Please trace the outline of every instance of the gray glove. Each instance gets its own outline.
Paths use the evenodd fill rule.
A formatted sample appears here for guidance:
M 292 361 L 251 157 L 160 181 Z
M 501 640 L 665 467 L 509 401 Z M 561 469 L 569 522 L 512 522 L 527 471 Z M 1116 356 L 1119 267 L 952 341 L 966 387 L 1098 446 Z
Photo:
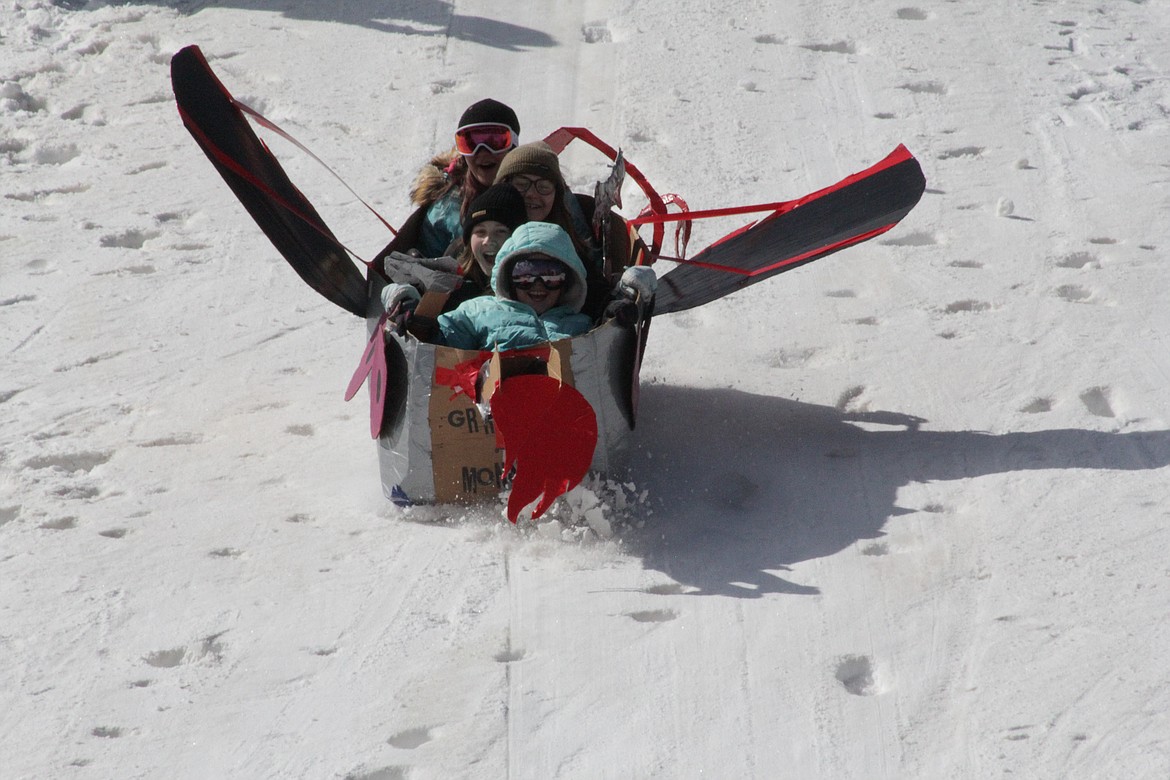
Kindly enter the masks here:
M 448 293 L 457 288 L 461 281 L 458 261 L 450 257 L 428 258 L 419 258 L 393 251 L 383 262 L 387 276 L 396 283 L 418 285 L 430 292 Z
M 624 270 L 618 284 L 618 292 L 623 296 L 632 300 L 648 301 L 655 296 L 658 281 L 655 272 L 647 266 L 632 266 Z
M 381 293 L 381 299 L 385 310 L 393 316 L 397 311 L 406 308 L 413 308 L 421 298 L 419 291 L 409 284 L 391 283 L 384 287 Z

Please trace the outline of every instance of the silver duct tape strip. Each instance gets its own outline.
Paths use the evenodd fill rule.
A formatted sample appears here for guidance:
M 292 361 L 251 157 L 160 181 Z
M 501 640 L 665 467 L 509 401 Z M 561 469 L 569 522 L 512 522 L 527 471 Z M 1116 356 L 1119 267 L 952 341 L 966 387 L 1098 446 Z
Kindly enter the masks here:
M 572 340 L 572 370 L 575 387 L 593 407 L 598 423 L 598 442 L 591 466 L 591 471 L 607 476 L 624 477 L 628 465 L 632 434 L 627 415 L 629 375 L 623 368 L 637 346 L 632 328 L 623 328 L 610 323 Z
M 435 501 L 435 490 L 432 464 L 429 407 L 434 371 L 435 348 L 411 338 L 387 334 L 388 363 L 390 376 L 387 390 L 388 418 L 378 443 L 379 460 L 383 492 L 387 497 L 396 485 L 413 501 L 424 503 Z

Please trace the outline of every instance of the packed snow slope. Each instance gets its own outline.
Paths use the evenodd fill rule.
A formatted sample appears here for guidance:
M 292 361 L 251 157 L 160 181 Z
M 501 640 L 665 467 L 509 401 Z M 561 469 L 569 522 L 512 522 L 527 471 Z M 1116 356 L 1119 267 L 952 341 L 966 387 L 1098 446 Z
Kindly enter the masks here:
M 0 13 L 0 775 L 7 778 L 990 778 L 1164 778 L 1170 775 L 1170 508 L 1165 497 L 1170 468 L 1170 219 L 1170 4 L 1153 0 L 783 0 L 542 0 L 162 1 L 9 0 Z M 528 141 L 564 124 L 588 126 L 623 150 L 659 187 L 703 208 L 795 198 L 872 164 L 902 141 L 922 160 L 930 188 L 918 208 L 892 233 L 707 306 L 654 321 L 645 367 L 638 446 L 629 484 L 577 490 L 542 524 L 508 525 L 500 508 L 395 510 L 381 495 L 364 402 L 341 400 L 364 343 L 364 323 L 315 296 L 279 258 L 180 125 L 169 88 L 169 57 L 197 43 L 230 89 L 308 144 L 391 221 L 406 218 L 408 182 L 472 101 L 491 95 L 517 108 Z M 329 173 L 280 138 L 264 137 L 345 243 L 371 257 L 389 236 Z M 586 192 L 605 170 L 599 157 L 570 147 L 563 160 L 573 187 Z M 738 225 L 699 227 L 694 248 Z

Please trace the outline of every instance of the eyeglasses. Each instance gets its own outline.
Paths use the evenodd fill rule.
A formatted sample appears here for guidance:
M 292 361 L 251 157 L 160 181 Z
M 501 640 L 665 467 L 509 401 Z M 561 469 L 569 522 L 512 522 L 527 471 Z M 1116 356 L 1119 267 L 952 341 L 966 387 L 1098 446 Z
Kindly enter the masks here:
M 554 291 L 559 290 L 566 285 L 568 280 L 566 274 L 561 272 L 546 274 L 516 276 L 512 278 L 513 287 L 517 290 L 526 291 L 532 289 L 539 281 L 548 291 Z
M 532 178 L 517 176 L 509 178 L 509 181 L 520 194 L 524 194 L 528 192 L 530 188 L 535 187 L 537 193 L 544 196 L 552 195 L 556 190 L 556 184 L 551 180 L 540 178 Z
M 457 151 L 464 156 L 473 156 L 481 147 L 492 153 L 499 154 L 507 151 L 517 145 L 517 134 L 508 126 L 495 123 L 483 123 L 470 125 L 458 129 L 455 134 L 455 143 Z

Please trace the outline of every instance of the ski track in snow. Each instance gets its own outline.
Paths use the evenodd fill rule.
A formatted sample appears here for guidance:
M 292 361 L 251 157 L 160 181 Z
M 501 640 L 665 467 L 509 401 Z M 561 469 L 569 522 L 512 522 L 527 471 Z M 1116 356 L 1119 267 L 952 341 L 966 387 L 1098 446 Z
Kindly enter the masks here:
M 1165 480 L 1170 461 L 1165 251 L 1170 13 L 1156 2 L 907 3 L 603 0 L 502 9 L 479 0 L 415 3 L 105 2 L 18 0 L 0 11 L 0 471 L 1 751 L 4 777 L 322 777 L 375 780 L 463 777 L 1161 777 L 1170 773 Z M 363 343 L 364 324 L 318 298 L 282 263 L 178 122 L 166 72 L 173 52 L 198 42 L 229 89 L 312 147 L 392 222 L 406 217 L 409 182 L 467 104 L 487 94 L 516 106 L 528 141 L 564 124 L 581 124 L 619 145 L 663 192 L 681 192 L 695 209 L 800 196 L 865 167 L 903 141 L 924 165 L 929 191 L 901 226 L 878 239 L 708 306 L 655 320 L 646 360 L 632 484 L 574 493 L 547 523 L 509 526 L 498 508 L 396 510 L 380 497 L 363 404 L 340 400 Z M 278 138 L 265 139 L 345 243 L 373 254 L 388 238 L 346 191 Z M 597 156 L 571 147 L 563 159 L 570 186 L 586 192 L 605 170 Z M 692 252 L 739 224 L 696 225 Z

